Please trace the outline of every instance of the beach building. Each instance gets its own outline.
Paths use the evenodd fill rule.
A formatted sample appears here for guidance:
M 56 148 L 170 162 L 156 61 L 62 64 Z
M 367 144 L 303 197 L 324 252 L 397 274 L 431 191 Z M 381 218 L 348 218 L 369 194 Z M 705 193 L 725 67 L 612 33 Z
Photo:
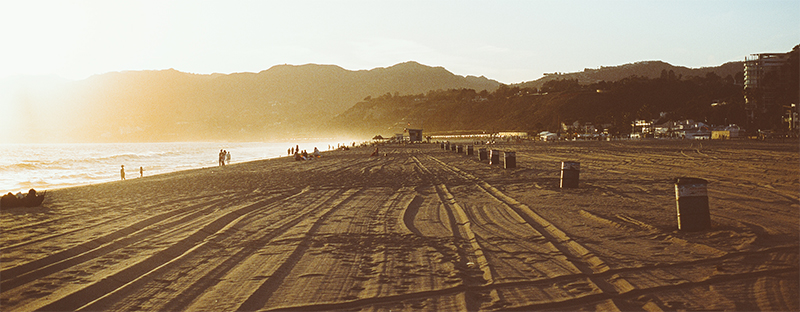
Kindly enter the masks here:
M 713 130 L 711 133 L 711 139 L 715 139 L 715 140 L 719 139 L 721 140 L 730 139 L 730 131 L 718 130 Z
M 744 136 L 744 129 L 735 124 L 732 124 L 727 126 L 721 127 L 716 127 L 712 130 L 711 135 L 711 139 L 725 139 L 738 138 Z
M 641 120 L 635 120 L 632 124 L 632 134 L 634 133 L 638 133 L 644 136 L 652 136 L 654 130 L 653 127 L 653 121 Z
M 407 131 L 409 135 L 409 141 L 412 142 L 420 142 L 423 140 L 422 129 L 407 129 Z
M 558 134 L 547 131 L 543 131 L 538 134 L 540 140 L 545 141 L 556 141 L 558 138 Z
M 648 127 L 643 127 L 642 132 L 636 132 L 637 137 L 646 137 L 650 134 L 657 138 L 676 138 L 699 139 L 709 139 L 712 135 L 712 130 L 710 126 L 702 122 L 696 122 L 690 119 L 684 119 L 686 120 L 669 121 L 656 125 L 652 126 L 652 132 L 647 132 Z M 722 131 L 727 130 L 734 133 L 738 136 L 740 129 L 735 125 L 730 125 L 731 129 L 726 128 L 716 129 Z

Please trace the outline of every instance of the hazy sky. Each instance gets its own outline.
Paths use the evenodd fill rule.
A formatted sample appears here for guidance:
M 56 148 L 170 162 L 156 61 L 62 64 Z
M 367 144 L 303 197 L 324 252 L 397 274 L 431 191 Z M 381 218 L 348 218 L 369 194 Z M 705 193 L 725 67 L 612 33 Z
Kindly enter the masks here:
M 279 64 L 334 64 L 350 70 L 384 67 L 411 60 L 432 66 L 441 66 L 458 75 L 482 75 L 506 84 L 534 80 L 546 72 L 570 72 L 647 60 L 661 60 L 676 65 L 692 67 L 716 66 L 725 62 L 742 60 L 751 53 L 788 51 L 800 42 L 800 1 L 729 1 L 534 1 L 289 1 L 36 1 L 0 0 L 0 79 L 16 75 L 55 75 L 71 79 L 83 79 L 89 76 L 113 71 L 174 69 L 194 73 L 258 72 Z

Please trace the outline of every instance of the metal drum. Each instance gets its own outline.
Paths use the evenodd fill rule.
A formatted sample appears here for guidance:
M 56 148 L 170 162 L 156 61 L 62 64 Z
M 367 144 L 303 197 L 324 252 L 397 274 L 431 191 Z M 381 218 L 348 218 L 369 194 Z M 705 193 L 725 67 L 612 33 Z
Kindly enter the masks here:
M 490 153 L 490 157 L 489 164 L 492 165 L 499 165 L 500 163 L 500 151 L 498 150 L 491 150 Z
M 677 209 L 678 229 L 686 231 L 697 231 L 711 228 L 709 206 L 707 192 L 707 181 L 699 178 L 680 177 L 675 179 L 675 189 Z
M 508 169 L 511 168 L 516 168 L 516 153 L 513 151 L 506 151 L 503 153 L 504 159 L 504 168 Z
M 579 183 L 580 167 L 580 163 L 572 161 L 563 161 L 561 167 L 561 173 L 560 188 L 578 188 Z

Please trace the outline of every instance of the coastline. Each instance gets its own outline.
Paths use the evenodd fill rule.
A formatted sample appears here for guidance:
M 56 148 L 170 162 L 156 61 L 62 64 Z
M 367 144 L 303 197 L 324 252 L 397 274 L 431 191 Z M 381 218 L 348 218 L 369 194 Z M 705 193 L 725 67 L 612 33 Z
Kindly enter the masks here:
M 493 148 L 516 151 L 516 169 L 479 162 L 478 158 L 440 149 L 438 144 L 386 145 L 378 148 L 387 156 L 369 157 L 372 147 L 323 152 L 323 158 L 300 162 L 286 157 L 186 170 L 127 180 L 51 190 L 42 207 L 1 210 L 0 226 L 3 230 L 0 306 L 5 310 L 292 310 L 364 309 L 464 310 L 543 309 L 572 310 L 672 310 L 679 309 L 798 310 L 798 272 L 800 252 L 800 201 L 796 192 L 800 189 L 800 156 L 793 142 L 623 142 L 500 143 Z M 692 176 L 708 179 L 712 227 L 701 232 L 677 231 L 673 177 Z M 581 168 L 579 189 L 559 189 L 560 161 L 580 161 Z
M 27 192 L 31 187 L 39 191 L 120 180 L 120 166 L 124 164 L 127 178 L 140 177 L 139 168 L 142 167 L 145 175 L 150 175 L 213 166 L 217 166 L 217 154 L 221 148 L 232 152 L 232 163 L 272 158 L 285 156 L 287 148 L 299 145 L 309 149 L 315 146 L 325 147 L 337 143 L 308 141 L 270 143 L 262 142 L 185 142 L 163 143 L 93 143 L 71 144 L 0 144 L 0 172 L 0 192 Z

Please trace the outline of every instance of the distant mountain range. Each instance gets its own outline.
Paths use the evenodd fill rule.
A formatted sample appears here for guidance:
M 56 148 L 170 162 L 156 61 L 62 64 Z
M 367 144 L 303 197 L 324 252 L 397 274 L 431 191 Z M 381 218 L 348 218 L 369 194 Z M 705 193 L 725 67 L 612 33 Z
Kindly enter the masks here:
M 49 80 L 42 86 L 34 79 L 16 79 L 0 87 L 6 97 L 0 100 L 11 103 L 8 115 L 14 115 L 5 126 L 4 133 L 15 133 L 16 137 L 7 137 L 1 140 L 29 142 L 124 142 L 177 141 L 270 141 L 291 138 L 325 137 L 326 133 L 319 133 L 317 125 L 339 114 L 366 97 L 387 94 L 415 94 L 440 89 L 458 89 L 495 90 L 501 83 L 483 77 L 461 76 L 455 75 L 441 67 L 428 67 L 415 62 L 406 62 L 386 68 L 352 71 L 331 65 L 279 65 L 258 73 L 246 73 L 201 75 L 185 73 L 174 70 L 116 72 L 98 75 L 76 82 Z
M 512 85 L 524 88 L 535 88 L 539 89 L 548 81 L 563 79 L 576 79 L 581 85 L 586 85 L 603 81 L 611 82 L 632 76 L 637 76 L 649 78 L 658 78 L 662 73 L 672 71 L 676 77 L 702 77 L 712 72 L 719 76 L 724 78 L 729 75 L 736 80 L 737 74 L 743 71 L 744 62 L 729 62 L 716 67 L 690 68 L 679 66 L 675 66 L 662 61 L 643 61 L 619 66 L 602 67 L 595 69 L 588 68 L 581 72 L 567 73 L 555 73 L 545 74 L 542 78 L 532 81 L 525 82 Z M 738 83 L 742 83 L 740 75 Z
M 456 75 L 441 67 L 432 67 L 413 62 L 407 62 L 388 67 L 369 70 L 350 71 L 334 65 L 281 65 L 256 73 L 198 75 L 171 70 L 116 72 L 98 75 L 79 81 L 17 79 L 0 82 L 1 100 L 6 108 L 0 131 L 8 134 L 0 142 L 116 142 L 202 141 L 273 141 L 291 138 L 317 138 L 350 132 L 362 133 L 357 120 L 334 127 L 328 122 L 369 97 L 422 94 L 434 90 L 465 89 L 492 92 L 503 84 L 488 78 Z M 663 62 L 640 62 L 619 66 L 588 69 L 584 72 L 550 75 L 537 80 L 513 85 L 520 87 L 539 87 L 551 79 L 577 79 L 583 84 L 602 80 L 613 81 L 633 75 L 656 77 L 666 70 L 685 77 L 701 76 L 711 71 L 722 77 L 742 71 L 742 63 L 728 63 L 718 67 L 695 69 L 673 66 Z

